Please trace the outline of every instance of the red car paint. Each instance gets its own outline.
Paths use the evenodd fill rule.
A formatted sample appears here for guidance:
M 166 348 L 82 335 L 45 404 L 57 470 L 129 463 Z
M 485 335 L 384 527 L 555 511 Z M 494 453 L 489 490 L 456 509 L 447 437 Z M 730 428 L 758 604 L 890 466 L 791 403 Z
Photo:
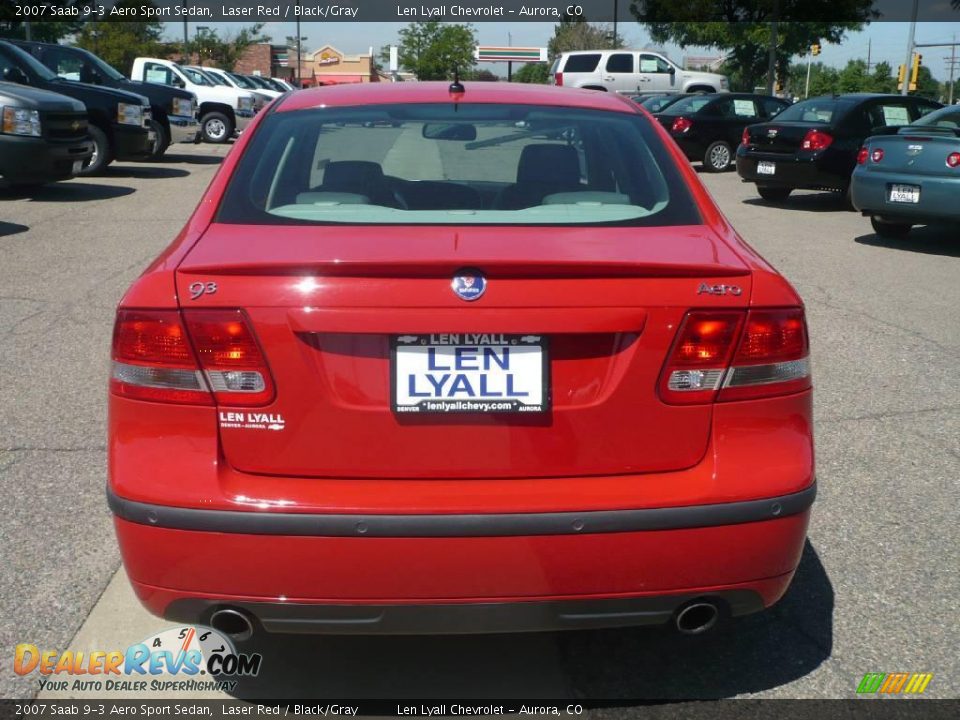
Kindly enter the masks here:
M 109 487 L 124 564 L 138 596 L 153 613 L 182 618 L 182 602 L 204 622 L 217 607 L 239 607 L 255 615 L 265 605 L 358 607 L 676 598 L 661 621 L 693 597 L 713 599 L 722 607 L 733 591 L 754 595 L 757 609 L 774 604 L 786 590 L 801 555 L 810 503 L 788 500 L 815 487 L 810 377 L 751 388 L 755 397 L 720 392 L 702 402 L 673 402 L 665 383 L 688 312 L 699 311 L 735 317 L 737 338 L 748 324 L 786 316 L 798 318 L 806 353 L 801 301 L 789 283 L 735 234 L 667 133 L 646 112 L 622 98 L 584 90 L 469 84 L 458 102 L 563 106 L 639 115 L 652 126 L 693 195 L 703 224 L 663 227 L 322 226 L 219 225 L 213 219 L 234 169 L 269 112 L 260 113 L 232 149 L 181 234 L 132 286 L 121 302 L 118 328 L 137 312 L 173 311 L 187 325 L 239 309 L 271 383 L 257 408 L 217 400 L 182 404 L 131 396 L 116 382 L 109 397 Z M 404 417 L 390 411 L 389 338 L 400 333 L 541 333 L 549 336 L 553 409 L 545 416 Z M 273 108 L 277 114 L 325 106 L 448 102 L 445 84 L 350 86 L 293 93 Z M 609 529 L 607 513 L 735 508 L 755 501 L 752 521 L 673 523 L 658 516 L 647 530 Z M 268 520 L 299 515 L 347 522 L 334 532 L 226 531 L 216 523 L 242 514 Z M 477 533 L 444 531 L 392 535 L 381 520 L 420 518 L 439 521 L 477 518 Z M 449 277 L 465 266 L 482 269 L 492 286 L 481 300 L 467 305 L 450 291 Z M 486 531 L 485 519 L 516 522 L 548 516 L 569 525 L 562 531 Z M 252 432 L 228 422 L 252 412 L 263 425 L 282 419 L 282 432 Z M 747 350 L 730 344 L 726 367 Z M 610 617 L 599 624 L 630 624 L 639 620 Z M 187 330 L 194 352 L 202 352 L 195 330 Z M 217 292 L 193 294 L 210 282 Z

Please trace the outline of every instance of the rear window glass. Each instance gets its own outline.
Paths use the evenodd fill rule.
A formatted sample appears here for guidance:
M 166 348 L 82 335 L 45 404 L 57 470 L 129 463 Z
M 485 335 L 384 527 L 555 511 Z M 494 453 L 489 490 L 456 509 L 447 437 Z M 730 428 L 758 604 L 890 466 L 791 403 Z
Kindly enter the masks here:
M 911 124 L 917 126 L 927 126 L 942 127 L 950 129 L 960 129 L 960 106 L 953 106 L 940 109 L 930 113 Z
M 675 115 L 695 113 L 713 101 L 715 98 L 710 96 L 692 95 L 671 104 L 662 111 L 665 115 Z
M 596 54 L 581 54 L 568 56 L 563 71 L 567 73 L 582 72 L 593 72 L 597 67 L 602 56 L 598 53 Z
M 847 104 L 834 99 L 817 98 L 800 102 L 790 106 L 781 112 L 777 117 L 777 121 L 796 121 L 828 124 L 845 112 L 847 108 Z
M 321 108 L 274 113 L 263 119 L 231 178 L 218 213 L 218 222 L 250 224 L 375 224 L 680 225 L 700 223 L 700 216 L 678 169 L 647 119 L 634 114 L 555 107 L 448 103 Z

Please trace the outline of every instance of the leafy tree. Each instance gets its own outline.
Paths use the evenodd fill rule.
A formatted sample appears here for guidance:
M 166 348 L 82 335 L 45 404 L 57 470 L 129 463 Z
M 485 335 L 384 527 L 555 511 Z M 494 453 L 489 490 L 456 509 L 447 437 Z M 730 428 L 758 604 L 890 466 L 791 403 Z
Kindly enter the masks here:
M 545 63 L 525 63 L 523 66 L 513 73 L 513 82 L 535 84 L 544 84 L 548 82 L 549 76 L 549 66 Z
M 468 74 L 467 79 L 475 81 L 495 82 L 501 80 L 498 76 L 488 69 L 481 69 L 479 70 L 474 70 Z
M 79 31 L 83 24 L 83 20 L 49 20 L 42 16 L 37 21 L 30 22 L 31 39 L 44 42 L 56 42 Z M 2 0 L 0 4 L 0 37 L 26 39 L 26 30 L 23 20 L 15 15 L 15 3 Z M 44 0 L 43 5 L 66 8 L 75 7 L 81 10 L 96 5 L 96 0 Z
M 413 72 L 418 80 L 442 80 L 451 78 L 454 68 L 458 69 L 463 77 L 468 77 L 475 63 L 474 52 L 477 42 L 474 28 L 470 25 L 450 24 L 433 21 L 412 23 L 399 31 L 398 54 L 399 65 L 409 71 Z
M 134 21 L 112 22 L 92 21 L 84 24 L 76 39 L 77 45 L 93 52 L 124 75 L 128 77 L 134 60 L 137 56 L 155 56 L 162 53 L 163 44 L 161 40 L 163 29 L 163 23 L 159 21 Z M 135 3 L 128 1 L 117 5 L 119 6 Z M 135 0 L 137 5 L 145 4 L 140 0 Z
M 848 32 L 859 30 L 876 15 L 872 0 L 722 0 L 686 0 L 680 5 L 674 0 L 631 0 L 631 12 L 657 42 L 675 42 L 682 47 L 695 46 L 726 50 L 731 58 L 727 62 L 728 74 L 738 79 L 733 89 L 752 90 L 755 86 L 765 84 L 768 62 L 768 47 L 772 20 L 776 18 L 785 21 L 778 24 L 776 62 L 778 77 L 786 77 L 791 56 L 806 53 L 811 44 L 824 42 L 839 43 Z M 823 17 L 836 17 L 836 21 L 822 21 Z
M 198 63 L 211 65 L 231 72 L 236 62 L 248 47 L 255 44 L 270 42 L 270 37 L 263 34 L 264 23 L 256 23 L 249 27 L 245 27 L 235 34 L 228 33 L 222 39 L 215 29 L 206 29 L 196 34 L 194 38 L 187 46 L 188 55 L 196 57 Z M 295 44 L 293 54 L 296 55 Z
M 571 16 L 565 14 L 558 25 L 554 29 L 554 35 L 548 43 L 548 55 L 553 58 L 562 53 L 571 51 L 616 48 L 622 47 L 625 41 L 619 34 L 614 38 L 610 25 L 589 23 L 584 16 Z

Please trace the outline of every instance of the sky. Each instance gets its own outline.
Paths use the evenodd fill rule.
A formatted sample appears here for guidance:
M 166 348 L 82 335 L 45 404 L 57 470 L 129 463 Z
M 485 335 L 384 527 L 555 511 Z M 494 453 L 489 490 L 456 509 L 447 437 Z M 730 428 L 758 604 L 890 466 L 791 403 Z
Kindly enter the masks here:
M 842 67 L 851 59 L 867 59 L 869 44 L 871 63 L 886 61 L 895 69 L 905 60 L 909 24 L 905 22 L 879 22 L 866 26 L 863 31 L 849 34 L 840 45 L 823 44 L 822 54 L 815 59 L 828 65 Z M 398 31 L 407 23 L 374 22 L 362 23 L 339 23 L 302 22 L 301 32 L 307 39 L 303 48 L 312 50 L 329 44 L 348 54 L 367 52 L 371 45 L 377 53 L 382 46 L 397 42 Z M 515 23 L 491 23 L 474 24 L 480 45 L 495 45 L 511 43 L 518 46 L 545 46 L 553 34 L 554 23 L 519 22 Z M 960 23 L 921 23 L 917 23 L 916 38 L 917 43 L 960 42 Z M 950 56 L 950 48 L 923 48 L 922 53 L 924 63 L 938 80 L 943 81 L 948 77 L 946 58 Z M 625 46 L 634 48 L 655 47 L 643 27 L 637 23 L 621 23 L 616 30 L 625 40 Z M 283 42 L 286 37 L 296 35 L 295 22 L 275 22 L 266 24 L 264 32 L 276 42 Z M 672 59 L 679 63 L 685 55 L 712 55 L 715 51 L 693 48 L 681 49 L 677 46 L 667 44 L 664 48 Z M 165 23 L 165 35 L 172 40 L 182 39 L 183 29 L 182 22 Z M 242 26 L 236 23 L 204 23 L 221 33 L 236 31 Z M 487 66 L 499 75 L 506 75 L 506 64 Z M 191 38 L 195 30 L 195 23 L 189 23 Z M 954 74 L 960 77 L 960 67 Z M 960 47 L 956 55 L 960 59 Z

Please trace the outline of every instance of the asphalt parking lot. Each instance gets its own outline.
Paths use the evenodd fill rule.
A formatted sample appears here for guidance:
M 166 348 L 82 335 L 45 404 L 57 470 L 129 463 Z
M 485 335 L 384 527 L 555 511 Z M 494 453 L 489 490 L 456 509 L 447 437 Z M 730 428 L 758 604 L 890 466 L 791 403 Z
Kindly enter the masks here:
M 779 207 L 765 203 L 733 173 L 700 176 L 740 234 L 794 283 L 806 301 L 813 346 L 819 494 L 801 567 L 788 596 L 770 612 L 733 621 L 702 637 L 686 637 L 666 628 L 510 636 L 395 638 L 272 637 L 264 646 L 264 673 L 239 688 L 239 697 L 511 697 L 643 699 L 712 697 L 849 698 L 866 672 L 933 672 L 926 696 L 948 698 L 960 695 L 958 548 L 960 544 L 956 491 L 960 470 L 960 388 L 955 374 L 960 343 L 960 235 L 955 228 L 920 228 L 902 243 L 875 237 L 868 220 L 846 210 L 828 193 L 798 193 Z M 45 648 L 109 649 L 126 647 L 169 625 L 143 612 L 125 583 L 104 498 L 107 366 L 114 307 L 129 282 L 176 235 L 228 148 L 180 145 L 160 164 L 114 164 L 105 176 L 54 185 L 25 196 L 0 189 L 0 486 L 6 514 L 0 526 L 0 646 L 8 655 L 0 665 L 0 696 L 24 698 L 37 693 L 36 679 L 15 676 L 9 654 L 18 642 Z

